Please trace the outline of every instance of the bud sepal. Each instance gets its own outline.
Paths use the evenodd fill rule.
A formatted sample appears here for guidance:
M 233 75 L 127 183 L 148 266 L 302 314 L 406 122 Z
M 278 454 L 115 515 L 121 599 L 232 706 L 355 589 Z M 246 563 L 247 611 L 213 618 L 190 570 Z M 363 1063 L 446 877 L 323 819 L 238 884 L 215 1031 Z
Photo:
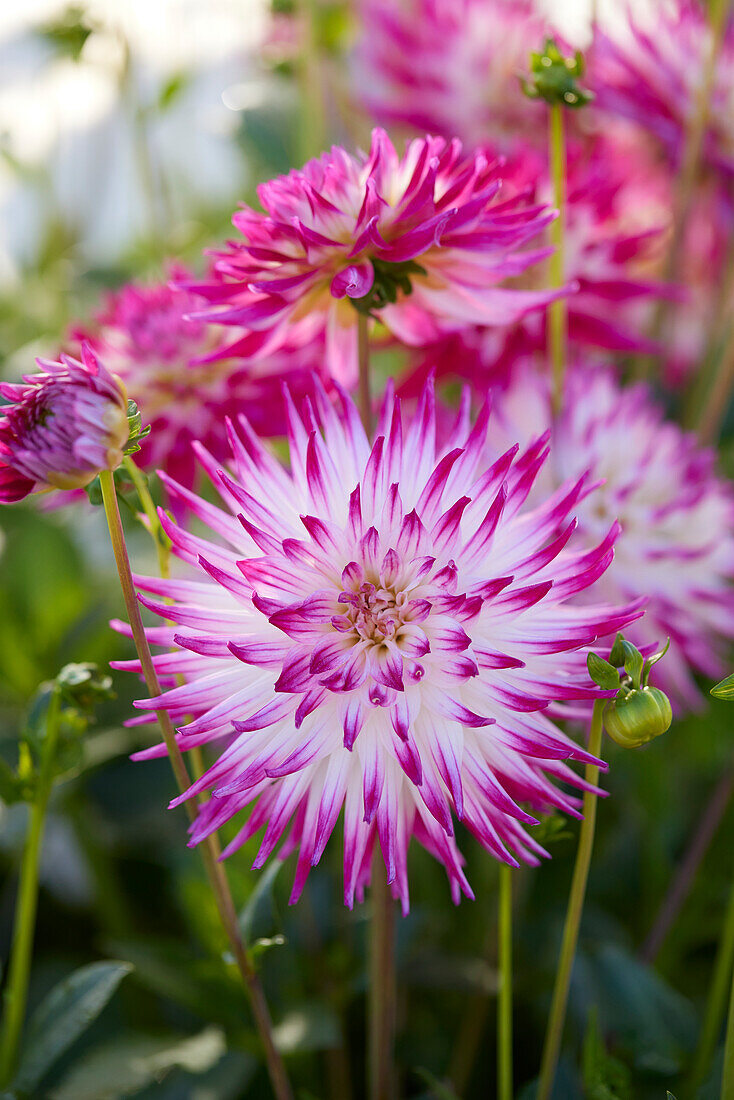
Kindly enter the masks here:
M 542 99 L 552 106 L 560 105 L 573 109 L 579 109 L 589 103 L 594 97 L 592 92 L 578 85 L 577 80 L 585 74 L 585 64 L 583 54 L 577 50 L 573 57 L 564 57 L 553 38 L 547 38 L 542 52 L 530 52 L 530 76 L 519 75 L 522 91 L 529 99 Z
M 669 699 L 660 689 L 647 685 L 651 669 L 667 652 L 669 640 L 661 651 L 646 658 L 634 645 L 618 633 L 608 661 L 593 652 L 588 654 L 587 665 L 592 681 L 605 690 L 616 690 L 616 696 L 604 707 L 603 720 L 607 734 L 620 746 L 628 748 L 640 747 L 667 731 L 672 722 L 672 711 Z M 624 669 L 624 676 L 619 671 L 620 664 Z

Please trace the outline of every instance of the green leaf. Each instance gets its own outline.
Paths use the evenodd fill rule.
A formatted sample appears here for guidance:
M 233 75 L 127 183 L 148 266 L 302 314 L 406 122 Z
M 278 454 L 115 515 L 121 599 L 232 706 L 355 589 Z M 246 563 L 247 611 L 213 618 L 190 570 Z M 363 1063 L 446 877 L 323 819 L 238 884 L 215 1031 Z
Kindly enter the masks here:
M 599 1030 L 596 1008 L 589 1013 L 588 1024 L 583 1047 L 583 1078 L 586 1097 L 590 1100 L 631 1100 L 631 1080 L 628 1068 L 608 1053 Z
M 58 1086 L 50 1092 L 51 1100 L 114 1100 L 131 1095 L 150 1084 L 159 1082 L 163 1075 L 176 1067 L 192 1074 L 201 1074 L 212 1068 L 225 1055 L 226 1045 L 223 1031 L 215 1027 L 209 1027 L 195 1036 L 159 1039 L 146 1035 L 130 1035 L 119 1037 L 92 1050 L 73 1066 Z
M 710 694 L 716 698 L 727 700 L 734 699 L 734 674 L 731 674 L 716 685 L 711 689 Z
M 251 894 L 239 915 L 239 925 L 241 934 L 246 944 L 250 943 L 257 928 L 262 929 L 262 922 L 268 920 L 273 910 L 273 890 L 276 878 L 283 864 L 280 860 L 272 860 L 260 875 Z
M 616 690 L 620 685 L 620 676 L 618 670 L 606 660 L 594 653 L 587 654 L 587 666 L 591 679 L 600 687 L 607 690 Z
M 459 1100 L 457 1094 L 449 1084 L 439 1079 L 427 1069 L 423 1067 L 416 1067 L 414 1072 L 428 1087 L 429 1091 L 429 1095 L 437 1100 Z
M 106 961 L 91 964 L 79 969 L 56 985 L 42 1002 L 31 1018 L 22 1050 L 20 1064 L 12 1087 L 24 1091 L 32 1091 L 62 1054 L 73 1044 L 105 1007 L 122 980 L 133 968 L 129 962 Z

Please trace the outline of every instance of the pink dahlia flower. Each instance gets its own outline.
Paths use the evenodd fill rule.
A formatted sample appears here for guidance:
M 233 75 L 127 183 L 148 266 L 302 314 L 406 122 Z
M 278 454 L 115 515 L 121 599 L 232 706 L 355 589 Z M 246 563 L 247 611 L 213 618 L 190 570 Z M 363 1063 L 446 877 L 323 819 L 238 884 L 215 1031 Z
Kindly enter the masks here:
M 125 384 L 152 430 L 136 460 L 145 469 L 161 467 L 190 487 L 193 483 L 196 466 L 190 443 L 198 438 L 222 461 L 229 452 L 224 418 L 236 410 L 246 412 L 258 433 L 267 437 L 285 433 L 285 411 L 281 385 L 286 379 L 294 392 L 303 395 L 312 389 L 312 372 L 322 369 L 324 349 L 323 334 L 316 333 L 313 325 L 296 327 L 283 347 L 268 355 L 258 354 L 258 340 L 241 339 L 239 357 L 221 356 L 221 330 L 188 316 L 198 302 L 189 291 L 169 282 L 149 285 L 131 283 L 108 295 L 104 309 L 96 315 L 93 329 L 84 335 Z M 171 265 L 170 277 L 179 282 L 192 277 L 181 265 Z
M 40 374 L 24 376 L 23 384 L 0 382 L 0 396 L 10 403 L 0 407 L 0 503 L 15 502 L 34 492 L 52 489 L 73 490 L 88 484 L 101 470 L 114 469 L 120 464 L 129 434 L 126 393 L 119 380 L 107 370 L 88 347 L 83 346 L 81 362 L 62 354 L 60 362 L 38 359 Z
M 576 815 L 578 802 L 552 781 L 584 786 L 565 761 L 589 758 L 553 720 L 599 693 L 587 676 L 584 647 L 635 617 L 636 605 L 572 605 L 572 597 L 592 586 L 612 560 L 616 526 L 612 521 L 596 547 L 576 554 L 564 549 L 575 522 L 569 519 L 590 488 L 584 475 L 529 510 L 522 506 L 549 450 L 544 437 L 519 454 L 514 446 L 487 469 L 487 408 L 472 427 L 462 415 L 447 448 L 437 451 L 433 392 L 427 388 L 410 420 L 388 392 L 373 442 L 369 443 L 352 402 L 345 398 L 341 417 L 322 394 L 318 420 L 310 409 L 290 419 L 291 468 L 287 471 L 265 450 L 244 419 L 231 434 L 236 474 L 221 472 L 201 447 L 198 452 L 222 495 L 225 511 L 178 489 L 213 536 L 194 537 L 162 517 L 177 553 L 199 567 L 197 580 L 141 580 L 138 585 L 156 596 L 142 602 L 175 625 L 155 627 L 150 639 L 175 649 L 157 658 L 160 674 L 187 680 L 138 706 L 166 708 L 179 728 L 180 747 L 223 743 L 220 757 L 183 797 L 212 789 L 192 828 L 192 844 L 249 807 L 251 813 L 224 853 L 229 855 L 265 826 L 255 866 L 260 868 L 283 838 L 282 856 L 298 848 L 294 901 L 344 810 L 345 901 L 350 907 L 368 880 L 371 852 L 378 838 L 394 894 L 408 905 L 407 848 L 412 835 L 445 865 L 455 899 L 470 892 L 454 837 L 454 818 L 460 818 L 494 856 L 513 865 L 520 859 L 533 864 L 544 851 L 524 828 L 553 807 Z M 139 755 L 164 755 L 162 746 Z
M 563 413 L 555 431 L 552 461 L 547 465 L 537 498 L 585 470 L 604 481 L 598 490 L 578 504 L 578 540 L 591 548 L 614 517 L 622 524 L 613 564 L 595 586 L 595 595 L 613 603 L 646 597 L 645 615 L 629 634 L 637 644 L 662 643 L 670 636 L 671 649 L 656 670 L 660 684 L 680 708 L 694 708 L 701 700 L 693 679 L 695 672 L 717 680 L 728 668 L 722 660 L 734 635 L 734 501 L 731 486 L 715 474 L 713 453 L 698 446 L 695 437 L 666 419 L 642 384 L 621 389 L 612 372 L 598 367 L 571 369 L 566 378 Z M 505 430 L 494 443 L 501 448 L 503 438 L 529 440 L 546 430 L 551 420 L 548 376 L 529 369 L 516 374 L 511 389 L 496 398 L 497 421 Z
M 355 59 L 355 94 L 372 116 L 384 124 L 402 123 L 420 131 L 458 137 L 468 145 L 514 141 L 522 134 L 543 135 L 545 112 L 521 93 L 517 74 L 527 70 L 530 50 L 540 48 L 549 28 L 531 0 L 359 0 L 360 26 Z
M 357 376 L 357 305 L 377 313 L 390 330 L 407 343 L 424 343 L 427 333 L 444 324 L 505 324 L 559 296 L 559 291 L 533 291 L 499 286 L 503 280 L 519 275 L 548 254 L 548 249 L 521 250 L 555 215 L 547 206 L 530 205 L 522 193 L 506 199 L 500 196 L 502 164 L 479 153 L 464 157 L 459 142 L 432 137 L 411 141 L 400 158 L 384 131 L 374 130 L 370 153 L 352 156 L 338 146 L 300 169 L 261 186 L 258 192 L 265 214 L 245 207 L 232 218 L 242 237 L 216 256 L 215 269 L 220 280 L 193 287 L 213 304 L 200 317 L 265 333 L 274 348 L 286 340 L 294 323 L 320 316 L 327 325 L 327 363 L 333 375 L 350 385 Z
M 628 24 L 616 36 L 599 30 L 595 40 L 589 70 L 599 108 L 631 120 L 655 136 L 674 165 L 680 164 L 690 122 L 698 108 L 698 92 L 710 57 L 712 32 L 706 6 L 695 0 L 665 0 L 648 7 L 647 18 L 633 17 L 629 8 Z M 714 77 L 703 155 L 708 166 L 727 177 L 730 187 L 734 171 L 734 21 L 730 20 L 725 34 Z

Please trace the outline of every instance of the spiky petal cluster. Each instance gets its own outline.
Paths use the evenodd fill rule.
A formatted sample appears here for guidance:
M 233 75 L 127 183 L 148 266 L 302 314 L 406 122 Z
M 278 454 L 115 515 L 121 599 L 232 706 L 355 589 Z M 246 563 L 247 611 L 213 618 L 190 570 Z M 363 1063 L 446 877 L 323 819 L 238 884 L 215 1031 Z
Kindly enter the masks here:
M 527 204 L 526 196 L 500 197 L 502 164 L 479 153 L 465 157 L 459 142 L 433 136 L 409 142 L 401 158 L 384 131 L 374 130 L 369 154 L 351 155 L 338 146 L 297 170 L 262 185 L 257 192 L 265 214 L 245 207 L 232 218 L 241 235 L 214 262 L 220 281 L 194 287 L 213 304 L 201 317 L 261 332 L 276 346 L 286 338 L 292 324 L 308 316 L 323 316 L 327 326 L 327 361 L 334 375 L 350 384 L 357 376 L 357 313 L 352 300 L 365 302 L 397 336 L 409 343 L 423 342 L 426 330 L 441 324 L 504 324 L 546 303 L 559 293 L 513 289 L 497 285 L 506 278 L 517 276 L 547 254 L 547 250 L 521 250 L 554 216 L 548 207 Z
M 179 264 L 172 264 L 167 282 L 150 284 L 130 283 L 108 296 L 91 329 L 82 333 L 108 364 L 124 381 L 127 389 L 152 428 L 136 460 L 144 468 L 161 467 L 186 484 L 192 485 L 196 467 L 190 444 L 197 438 L 223 461 L 228 451 L 224 418 L 236 408 L 246 412 L 261 436 L 283 435 L 285 428 L 285 411 L 282 398 L 282 383 L 286 378 L 295 393 L 310 392 L 312 371 L 321 369 L 323 357 L 323 333 L 320 338 L 312 325 L 295 328 L 284 348 L 270 355 L 258 355 L 257 341 L 252 341 L 254 354 L 243 339 L 238 358 L 220 358 L 221 330 L 189 316 L 199 300 L 177 284 L 193 277 Z
M 41 373 L 25 376 L 22 383 L 0 383 L 0 396 L 10 403 L 0 407 L 0 503 L 15 502 L 34 492 L 55 488 L 65 490 L 77 489 L 89 483 L 101 470 L 114 469 L 120 464 L 129 434 L 126 394 L 119 380 L 110 373 L 86 345 L 82 351 L 82 362 L 63 355 L 60 362 L 37 359 Z
M 649 6 L 646 19 L 628 7 L 628 26 L 622 27 L 617 35 L 599 30 L 595 38 L 590 72 L 599 108 L 636 122 L 650 132 L 661 144 L 673 165 L 680 165 L 691 122 L 699 108 L 699 92 L 711 59 L 712 30 L 706 6 L 697 0 L 667 0 Z M 705 162 L 715 171 L 723 173 L 730 189 L 734 170 L 734 21 L 729 19 L 714 74 L 703 153 Z
M 584 784 L 563 761 L 588 758 L 552 720 L 575 700 L 586 700 L 597 691 L 587 677 L 583 647 L 631 619 L 635 607 L 573 606 L 570 598 L 591 586 L 611 562 L 616 526 L 612 523 L 595 549 L 577 555 L 564 549 L 575 523 L 568 519 L 589 489 L 585 476 L 526 511 L 522 507 L 548 452 L 546 437 L 520 453 L 514 446 L 488 468 L 485 462 L 489 411 L 485 408 L 473 428 L 463 415 L 442 454 L 436 449 L 434 395 L 427 388 L 411 421 L 403 418 L 398 402 L 388 393 L 373 443 L 368 441 L 353 404 L 346 398 L 341 417 L 322 394 L 318 421 L 310 409 L 290 419 L 291 470 L 286 470 L 265 450 L 245 421 L 231 434 L 236 475 L 223 474 L 200 447 L 199 451 L 229 511 L 179 490 L 219 541 L 192 536 L 162 517 L 177 553 L 199 566 L 198 580 L 139 582 L 158 598 L 143 601 L 175 626 L 156 627 L 151 639 L 175 649 L 157 658 L 160 674 L 186 678 L 155 701 L 180 725 L 180 746 L 223 743 L 220 757 L 184 798 L 205 787 L 215 793 L 199 810 L 192 843 L 249 807 L 249 818 L 226 850 L 229 854 L 265 826 L 255 866 L 260 868 L 285 836 L 284 852 L 299 849 L 294 901 L 344 810 L 345 901 L 350 905 L 368 880 L 371 852 L 378 837 L 394 893 L 408 908 L 407 849 L 413 835 L 446 866 L 455 898 L 469 889 L 454 838 L 453 817 L 460 818 L 498 860 L 535 862 L 543 850 L 522 827 L 553 806 L 574 814 L 577 802 L 551 781 Z
M 359 0 L 360 26 L 356 48 L 354 92 L 373 117 L 384 124 L 402 123 L 417 130 L 458 137 L 468 145 L 514 141 L 521 134 L 543 134 L 543 111 L 521 94 L 517 74 L 526 70 L 530 50 L 541 45 L 548 27 L 530 0 Z
M 611 602 L 647 597 L 645 617 L 629 632 L 639 645 L 671 640 L 670 651 L 656 669 L 660 685 L 682 707 L 695 707 L 700 698 L 692 676 L 697 672 L 712 678 L 720 677 L 725 667 L 721 660 L 734 633 L 734 497 L 730 486 L 715 474 L 713 453 L 699 447 L 694 437 L 665 418 L 643 384 L 621 388 L 612 372 L 599 367 L 571 369 L 565 382 L 563 411 L 554 436 L 553 460 L 546 469 L 545 491 L 587 469 L 604 484 L 578 507 L 579 537 L 585 545 L 592 546 L 613 517 L 622 525 L 613 564 L 596 587 Z M 551 419 L 547 377 L 529 368 L 517 374 L 510 389 L 496 400 L 497 418 L 509 438 L 530 439 L 545 430 Z

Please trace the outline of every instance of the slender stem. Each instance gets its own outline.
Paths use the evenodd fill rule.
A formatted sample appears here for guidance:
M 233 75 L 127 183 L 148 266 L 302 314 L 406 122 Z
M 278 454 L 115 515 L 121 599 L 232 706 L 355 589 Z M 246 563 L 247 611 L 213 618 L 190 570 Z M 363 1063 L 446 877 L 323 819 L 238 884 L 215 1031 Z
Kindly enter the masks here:
M 123 458 L 123 464 L 134 486 L 145 515 L 148 520 L 150 533 L 155 545 L 158 557 L 159 571 L 162 578 L 167 579 L 170 575 L 170 545 L 163 530 L 156 507 L 147 484 L 147 479 L 130 455 Z
M 497 1034 L 498 1064 L 497 1092 L 498 1100 L 513 1100 L 512 1015 L 512 870 L 507 864 L 501 863 L 499 869 L 499 887 L 498 952 L 500 983 L 498 1001 Z
M 657 918 L 640 952 L 640 956 L 645 962 L 652 963 L 655 959 L 686 898 L 689 893 L 701 864 L 717 831 L 734 792 L 734 768 L 729 768 L 722 775 L 711 797 L 707 800 L 705 809 L 697 825 L 696 830 L 660 907 Z
M 260 980 L 240 934 L 235 908 L 224 868 L 218 861 L 219 851 L 218 841 L 210 836 L 199 847 L 221 921 L 243 980 L 263 1046 L 274 1094 L 278 1100 L 292 1100 L 292 1093 L 283 1062 L 274 1044 L 270 1014 Z M 100 475 L 102 494 L 114 554 L 127 612 L 146 685 L 151 697 L 160 696 L 161 690 L 143 625 L 133 583 L 112 474 L 104 470 Z M 190 779 L 167 710 L 157 710 L 157 715 L 179 790 L 183 793 L 190 785 Z M 185 804 L 190 821 L 194 819 L 196 810 L 190 799 Z
M 565 922 L 561 949 L 542 1058 L 537 1095 L 537 1100 L 549 1100 L 556 1072 L 565 1020 L 572 969 L 575 955 L 593 846 L 597 804 L 597 795 L 587 789 L 583 798 L 583 818 Z M 602 734 L 602 714 L 606 700 L 596 700 L 594 704 L 589 741 L 589 750 L 595 757 L 600 757 Z M 588 763 L 585 770 L 585 780 L 592 786 L 598 785 L 599 767 Z
M 704 1017 L 689 1083 L 689 1095 L 694 1096 L 712 1062 L 726 1008 L 729 985 L 734 969 L 734 885 L 730 894 Z
M 359 378 L 358 382 L 359 404 L 360 413 L 365 430 L 369 436 L 372 429 L 372 406 L 370 376 L 370 356 L 368 327 L 369 323 L 368 316 L 358 312 L 357 328 L 358 336 L 358 356 Z
M 53 783 L 60 710 L 58 690 L 54 689 L 49 702 L 37 784 L 23 853 L 15 912 L 13 939 L 6 987 L 3 999 L 4 1005 L 2 1032 L 0 1039 L 0 1087 L 8 1087 L 14 1073 L 25 1016 L 36 917 L 39 883 L 39 865 L 48 803 Z
M 371 890 L 372 909 L 370 931 L 370 991 L 368 1033 L 369 1100 L 392 1100 L 394 1093 L 393 1047 L 394 1043 L 396 986 L 395 974 L 394 941 L 395 933 L 394 904 L 379 846 L 376 842 L 372 863 Z
M 559 212 L 558 216 L 551 226 L 551 240 L 555 250 L 550 259 L 550 280 L 553 288 L 563 287 L 565 277 L 564 244 L 566 213 L 566 153 L 563 108 L 560 104 L 552 104 L 549 113 L 549 140 L 550 168 L 554 197 L 553 201 Z M 563 400 L 563 381 L 567 358 L 568 329 L 566 300 L 562 298 L 551 303 L 548 316 L 549 334 L 549 349 L 552 373 L 552 388 L 553 408 L 555 415 L 560 412 Z
M 703 443 L 708 444 L 716 443 L 728 409 L 729 402 L 734 385 L 734 331 L 732 331 L 730 338 L 722 350 L 713 380 L 704 402 L 699 421 L 699 434 Z
M 721 1100 L 734 1100 L 734 970 L 731 979 L 731 985 L 724 1051 L 724 1059 L 722 1075 Z

